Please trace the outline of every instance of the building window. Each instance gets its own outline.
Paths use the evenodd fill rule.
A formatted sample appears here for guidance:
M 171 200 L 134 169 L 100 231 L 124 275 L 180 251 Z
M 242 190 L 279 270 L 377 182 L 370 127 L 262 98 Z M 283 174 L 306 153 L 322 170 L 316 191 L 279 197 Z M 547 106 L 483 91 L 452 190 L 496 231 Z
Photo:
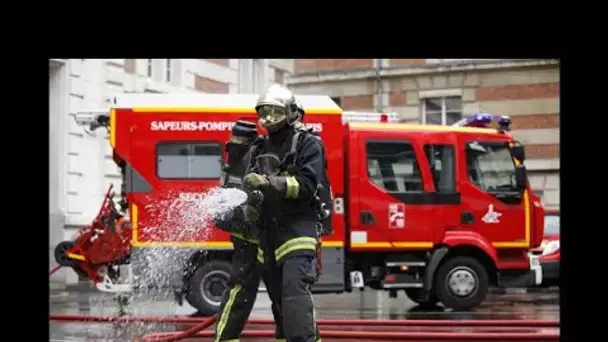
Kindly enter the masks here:
M 407 192 L 419 192 L 423 190 L 423 186 L 421 174 L 416 156 L 413 147 L 410 143 L 405 141 L 401 142 L 389 141 L 383 142 L 375 141 L 367 143 L 367 154 L 368 176 L 371 181 L 376 185 L 390 192 L 398 193 Z
M 147 77 L 152 77 L 153 67 L 153 60 L 151 59 L 147 59 Z
M 253 90 L 254 93 L 259 93 L 266 90 L 267 86 L 267 79 L 266 64 L 264 59 L 252 59 L 252 68 Z
M 172 66 L 171 59 L 166 59 L 165 68 L 165 82 L 167 82 L 167 83 L 171 81 L 171 70 Z
M 458 121 L 462 118 L 462 106 L 461 97 L 457 96 L 448 96 L 450 97 L 427 98 L 423 99 L 422 104 L 422 123 L 425 124 L 450 125 Z
M 221 163 L 222 149 L 220 144 L 213 142 L 162 142 L 157 145 L 157 176 L 161 179 L 219 179 L 221 172 Z

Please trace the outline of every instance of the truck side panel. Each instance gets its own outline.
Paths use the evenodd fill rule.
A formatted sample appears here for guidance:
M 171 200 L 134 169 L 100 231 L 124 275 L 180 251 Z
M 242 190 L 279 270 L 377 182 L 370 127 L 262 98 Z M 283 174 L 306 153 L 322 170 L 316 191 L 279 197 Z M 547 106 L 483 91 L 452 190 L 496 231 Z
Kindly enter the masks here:
M 306 114 L 305 123 L 318 131 L 323 141 L 327 160 L 328 174 L 334 200 L 333 207 L 332 226 L 333 234 L 322 238 L 322 250 L 323 272 L 317 283 L 312 286 L 312 291 L 317 293 L 322 292 L 338 292 L 343 291 L 345 285 L 344 270 L 344 233 L 345 229 L 344 202 L 345 195 L 343 166 L 344 144 L 341 133 L 342 127 L 341 115 L 316 113 L 314 115 Z
M 225 249 L 231 247 L 228 234 L 213 228 L 206 215 L 200 212 L 205 209 L 196 207 L 201 203 L 196 200 L 207 190 L 219 184 L 220 169 L 225 143 L 229 137 L 232 124 L 238 119 L 256 120 L 255 113 L 206 113 L 200 112 L 160 113 L 132 112 L 130 128 L 132 156 L 130 161 L 135 172 L 152 187 L 152 192 L 141 192 L 134 188 L 132 203 L 137 206 L 138 229 L 134 229 L 133 244 L 139 246 L 195 247 L 210 249 Z M 187 124 L 197 125 L 198 129 L 188 129 Z

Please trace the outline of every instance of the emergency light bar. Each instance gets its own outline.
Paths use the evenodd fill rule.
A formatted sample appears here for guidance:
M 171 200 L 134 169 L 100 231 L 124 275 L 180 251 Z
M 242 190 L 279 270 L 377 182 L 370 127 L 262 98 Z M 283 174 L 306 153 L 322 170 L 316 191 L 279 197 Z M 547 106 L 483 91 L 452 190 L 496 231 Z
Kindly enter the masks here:
M 493 120 L 496 116 L 490 113 L 473 113 L 470 117 L 462 119 L 452 125 L 452 126 L 473 127 L 486 128 Z M 510 131 L 511 120 L 509 116 L 498 116 L 497 121 L 500 131 Z

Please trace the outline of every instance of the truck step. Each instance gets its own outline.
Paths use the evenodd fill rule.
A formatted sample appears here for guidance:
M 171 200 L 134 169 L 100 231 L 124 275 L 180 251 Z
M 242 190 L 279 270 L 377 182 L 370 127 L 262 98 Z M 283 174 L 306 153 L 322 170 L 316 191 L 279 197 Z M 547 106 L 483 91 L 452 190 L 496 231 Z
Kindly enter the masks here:
M 422 261 L 388 261 L 385 263 L 386 267 L 399 267 L 403 266 L 410 267 L 424 267 L 426 266 L 426 262 Z
M 384 289 L 391 289 L 414 288 L 423 288 L 423 280 L 417 279 L 414 275 L 406 274 L 387 274 L 382 281 L 381 284 Z

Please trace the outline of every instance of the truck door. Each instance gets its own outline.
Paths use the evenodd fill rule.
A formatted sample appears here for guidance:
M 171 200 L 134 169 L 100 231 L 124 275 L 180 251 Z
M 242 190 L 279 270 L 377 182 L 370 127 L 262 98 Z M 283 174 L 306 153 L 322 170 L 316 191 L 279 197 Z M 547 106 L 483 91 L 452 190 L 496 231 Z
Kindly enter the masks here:
M 407 137 L 405 132 L 396 133 L 382 132 L 382 140 L 362 133 L 359 143 L 364 161 L 360 165 L 360 196 L 359 200 L 360 210 L 360 232 L 355 232 L 357 238 L 351 237 L 351 246 L 355 249 L 359 246 L 366 248 L 427 248 L 432 245 L 432 233 L 429 220 L 433 215 L 433 205 L 425 186 L 429 181 L 428 169 L 419 165 L 425 165 L 423 148 Z
M 443 135 L 433 135 L 425 139 L 423 148 L 425 153 L 426 161 L 426 166 L 430 172 L 432 181 L 430 185 L 434 193 L 433 200 L 435 207 L 434 216 L 430 219 L 433 223 L 434 235 L 435 239 L 440 239 L 446 230 L 458 228 L 460 224 L 460 208 L 461 198 L 458 192 L 456 177 L 456 142 L 452 140 L 452 135 L 445 134 Z
M 526 212 L 530 206 L 528 194 L 518 190 L 515 177 L 515 166 L 508 143 L 503 141 L 484 140 L 482 136 L 478 139 L 463 139 L 465 155 L 465 162 L 461 164 L 462 176 L 461 181 L 463 210 L 462 217 L 462 224 L 470 227 L 488 239 L 497 248 L 528 247 L 530 238 L 530 215 Z

